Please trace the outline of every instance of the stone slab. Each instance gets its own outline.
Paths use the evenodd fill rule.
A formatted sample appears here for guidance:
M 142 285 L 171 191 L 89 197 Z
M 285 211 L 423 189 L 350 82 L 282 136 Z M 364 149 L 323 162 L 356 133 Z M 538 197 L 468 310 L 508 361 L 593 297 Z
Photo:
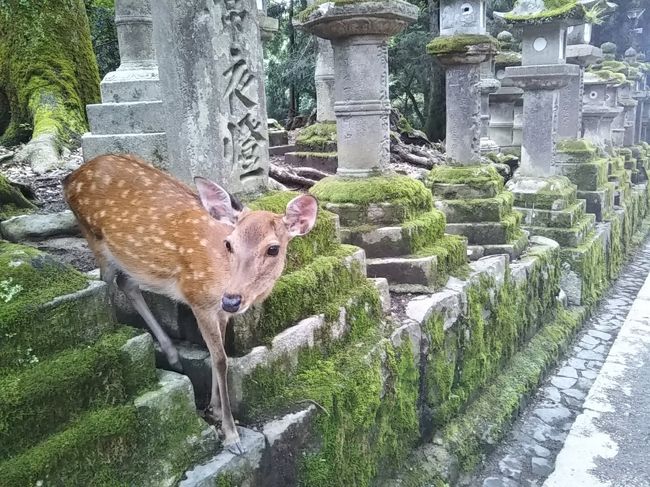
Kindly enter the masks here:
M 387 279 L 391 288 L 397 284 L 402 284 L 421 285 L 428 289 L 433 288 L 437 275 L 437 259 L 434 255 L 425 257 L 399 257 L 367 259 L 367 271 L 369 277 L 382 277 Z
M 79 235 L 79 230 L 76 219 L 70 209 L 57 213 L 20 215 L 1 222 L 0 223 L 0 235 L 7 240 L 14 242 L 25 240 L 39 240 L 55 236 L 75 236 Z
M 307 167 L 334 174 L 338 167 L 338 158 L 336 153 L 297 152 L 287 152 L 285 155 L 285 163 L 294 167 Z
M 106 154 L 133 154 L 138 156 L 157 167 L 164 170 L 168 170 L 167 141 L 165 133 L 122 134 L 112 135 L 98 135 L 87 133 L 82 136 L 81 142 L 84 160 L 88 161 L 98 156 Z
M 95 135 L 124 134 L 157 133 L 164 132 L 164 113 L 162 101 L 137 101 L 139 102 L 93 104 L 86 106 L 87 113 L 91 132 Z

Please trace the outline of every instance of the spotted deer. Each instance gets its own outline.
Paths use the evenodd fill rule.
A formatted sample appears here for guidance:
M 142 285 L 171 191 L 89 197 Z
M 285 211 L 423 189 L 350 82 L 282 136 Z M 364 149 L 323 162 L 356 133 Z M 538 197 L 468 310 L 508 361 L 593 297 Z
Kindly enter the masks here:
M 284 268 L 288 242 L 294 237 L 307 234 L 315 224 L 318 206 L 315 198 L 306 194 L 289 201 L 284 215 L 263 211 L 252 211 L 242 207 L 225 189 L 204 178 L 195 178 L 198 195 L 189 187 L 132 155 L 104 155 L 91 160 L 65 178 L 63 185 L 65 198 L 76 217 L 82 232 L 97 260 L 103 280 L 110 284 L 114 281 L 129 298 L 156 338 L 171 365 L 180 370 L 178 352 L 145 303 L 140 288 L 162 294 L 190 306 L 212 357 L 212 385 L 210 406 L 214 415 L 221 417 L 226 446 L 235 453 L 242 453 L 242 448 L 231 411 L 227 386 L 227 359 L 224 347 L 225 331 L 229 316 L 245 311 L 268 296 Z

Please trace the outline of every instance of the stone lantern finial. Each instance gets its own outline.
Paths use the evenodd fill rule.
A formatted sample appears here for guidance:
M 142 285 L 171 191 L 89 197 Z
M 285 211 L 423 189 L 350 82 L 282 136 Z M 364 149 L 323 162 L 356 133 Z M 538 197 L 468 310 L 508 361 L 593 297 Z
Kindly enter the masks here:
M 616 55 L 617 51 L 617 46 L 615 43 L 611 42 L 606 42 L 601 45 L 601 49 L 603 53 L 603 56 L 604 60 L 615 60 Z

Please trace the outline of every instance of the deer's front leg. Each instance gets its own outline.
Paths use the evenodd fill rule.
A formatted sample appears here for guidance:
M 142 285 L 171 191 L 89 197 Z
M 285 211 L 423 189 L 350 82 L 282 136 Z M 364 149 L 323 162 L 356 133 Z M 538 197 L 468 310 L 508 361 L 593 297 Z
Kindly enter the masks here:
M 227 317 L 221 312 L 217 311 L 207 312 L 203 310 L 194 312 L 202 334 L 210 351 L 212 362 L 212 370 L 213 382 L 216 377 L 216 389 L 214 382 L 212 389 L 213 396 L 211 402 L 214 413 L 219 401 L 221 408 L 222 429 L 225 436 L 224 444 L 233 454 L 242 454 L 243 450 L 231 410 L 227 384 L 227 359 L 223 343 L 222 330 L 227 324 Z M 216 397 L 220 398 L 217 403 Z

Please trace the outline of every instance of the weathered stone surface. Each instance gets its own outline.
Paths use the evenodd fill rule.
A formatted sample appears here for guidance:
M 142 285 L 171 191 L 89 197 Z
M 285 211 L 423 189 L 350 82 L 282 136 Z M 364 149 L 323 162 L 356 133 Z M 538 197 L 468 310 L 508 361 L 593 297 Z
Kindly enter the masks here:
M 190 184 L 194 176 L 203 176 L 216 180 L 235 193 L 256 191 L 266 186 L 268 175 L 268 144 L 266 104 L 263 81 L 262 51 L 259 47 L 259 20 L 257 15 L 245 15 L 241 12 L 255 12 L 256 6 L 252 0 L 244 0 L 236 4 L 196 0 L 181 2 L 167 0 L 152 2 L 154 40 L 160 71 L 161 85 L 165 109 L 165 124 L 168 141 L 170 173 Z
M 389 285 L 387 278 L 369 278 L 369 280 L 374 286 L 378 291 L 382 307 L 382 309 L 385 314 L 389 314 L 391 310 L 391 301 Z
M 79 231 L 76 220 L 71 211 L 67 210 L 58 213 L 22 215 L 0 222 L 0 233 L 2 237 L 10 241 L 15 242 L 29 239 L 34 240 L 38 240 L 54 236 L 74 236 L 79 235 Z
M 480 245 L 478 244 L 490 245 L 505 244 L 508 240 L 507 235 L 508 231 L 507 227 L 503 223 L 497 222 L 475 223 L 448 223 L 446 227 L 447 233 L 466 236 L 470 245 Z
M 241 481 L 242 487 L 246 486 L 253 487 L 256 470 L 260 464 L 266 446 L 265 436 L 261 433 L 245 428 L 239 427 L 238 430 L 242 446 L 245 451 L 244 455 L 236 455 L 224 450 L 208 462 L 197 466 L 186 472 L 184 478 L 179 482 L 179 487 L 213 487 L 220 475 L 236 474 Z
M 386 258 L 368 259 L 367 264 L 368 276 L 373 277 L 382 277 L 387 279 L 391 287 L 397 284 L 403 284 L 420 285 L 426 288 L 433 287 L 435 283 L 437 266 L 437 260 L 435 256 L 429 256 L 427 257 L 408 257 Z
M 333 173 L 337 171 L 338 163 L 338 157 L 336 152 L 331 153 L 327 152 L 320 153 L 318 152 L 287 152 L 285 155 L 285 162 L 289 165 L 296 167 L 308 167 L 329 173 Z

